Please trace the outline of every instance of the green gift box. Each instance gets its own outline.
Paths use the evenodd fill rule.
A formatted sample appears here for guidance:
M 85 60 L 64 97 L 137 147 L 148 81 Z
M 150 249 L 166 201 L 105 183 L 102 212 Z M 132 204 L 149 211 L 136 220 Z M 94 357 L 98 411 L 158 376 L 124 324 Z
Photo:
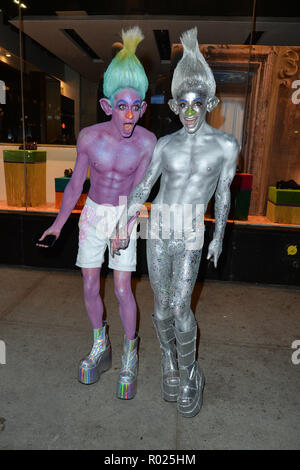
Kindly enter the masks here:
M 37 163 L 46 162 L 46 152 L 44 151 L 30 150 L 17 150 L 4 150 L 3 152 L 4 158 L 4 162 L 17 163 Z
M 288 189 L 278 189 L 274 186 L 270 186 L 269 188 L 268 195 L 268 199 L 275 204 L 293 206 L 293 205 L 298 206 L 300 206 L 300 190 Z
M 71 178 L 69 177 L 56 177 L 55 180 L 55 208 L 60 209 L 63 197 L 63 194 L 65 189 Z M 74 208 L 76 210 L 81 210 L 83 207 L 85 203 L 90 186 L 90 178 L 86 178 L 86 179 L 83 185 L 83 189 L 81 194 Z
M 3 154 L 7 200 L 8 206 L 38 206 L 46 203 L 46 151 L 30 150 L 3 150 Z

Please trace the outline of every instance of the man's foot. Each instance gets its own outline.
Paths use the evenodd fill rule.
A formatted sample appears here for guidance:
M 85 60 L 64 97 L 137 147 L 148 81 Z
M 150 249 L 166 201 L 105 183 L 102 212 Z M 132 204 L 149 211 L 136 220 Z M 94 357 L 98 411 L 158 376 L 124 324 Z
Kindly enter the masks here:
M 180 414 L 188 418 L 196 416 L 200 411 L 202 404 L 202 397 L 205 379 L 202 371 L 196 359 L 196 349 L 197 327 L 196 322 L 194 326 L 190 331 L 182 332 L 174 328 L 176 339 L 180 379 L 180 390 L 177 402 L 177 408 Z
M 173 326 L 174 321 L 173 317 L 163 320 L 158 320 L 153 314 L 152 317 L 160 344 L 162 356 L 162 380 L 161 384 L 162 392 L 162 396 L 165 401 L 176 403 L 179 391 L 179 374 L 176 356 L 175 337 Z
M 203 391 L 205 380 L 204 375 L 197 361 L 190 367 L 182 370 L 180 370 L 180 390 L 177 402 L 177 407 L 179 412 L 185 417 L 191 418 L 195 416 L 199 413 L 202 406 L 202 399 Z
M 165 401 L 172 402 L 176 402 L 178 397 L 179 389 L 179 371 L 175 369 L 173 370 L 164 371 L 164 367 L 163 366 L 162 381 L 162 396 Z M 164 357 L 162 360 L 163 364 L 165 362 Z
M 89 355 L 82 359 L 79 364 L 78 377 L 79 382 L 86 384 L 92 384 L 98 381 L 102 373 L 108 370 L 111 366 L 112 359 L 111 350 L 111 346 L 108 338 L 106 335 L 106 322 L 100 330 L 94 330 L 94 342 L 93 347 Z
M 117 398 L 127 400 L 134 398 L 137 390 L 137 383 L 138 361 L 137 347 L 138 345 L 138 335 L 133 340 L 129 340 L 125 335 L 124 337 L 124 347 L 122 359 L 122 363 L 118 381 L 117 386 Z

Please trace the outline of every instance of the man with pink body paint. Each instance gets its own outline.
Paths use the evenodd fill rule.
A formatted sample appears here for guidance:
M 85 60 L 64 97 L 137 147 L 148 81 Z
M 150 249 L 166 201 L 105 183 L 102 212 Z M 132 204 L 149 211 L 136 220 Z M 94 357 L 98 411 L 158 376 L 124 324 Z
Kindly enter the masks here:
M 111 366 L 111 348 L 106 329 L 106 322 L 102 321 L 103 305 L 100 295 L 100 274 L 105 248 L 110 246 L 109 239 L 124 208 L 119 201 L 121 197 L 127 197 L 135 186 L 141 181 L 151 160 L 156 141 L 154 134 L 136 124 L 145 112 L 147 105 L 143 100 L 148 87 L 148 82 L 144 69 L 135 55 L 136 47 L 143 38 L 140 28 L 136 27 L 122 33 L 123 48 L 112 61 L 105 74 L 103 90 L 106 98 L 100 99 L 100 104 L 106 115 L 110 115 L 112 120 L 82 129 L 78 136 L 77 147 L 77 156 L 73 175 L 65 190 L 60 212 L 52 226 L 44 232 L 40 240 L 39 246 L 43 246 L 42 241 L 48 235 L 54 235 L 58 238 L 82 191 L 89 167 L 90 171 L 90 190 L 80 218 L 79 248 L 76 264 L 82 268 L 85 306 L 94 331 L 94 342 L 91 352 L 80 362 L 78 380 L 86 385 L 96 382 L 102 373 Z M 136 240 L 134 236 L 137 221 L 133 218 L 128 226 L 131 237 L 128 249 L 122 250 L 115 256 L 109 251 L 109 265 L 114 271 L 114 288 L 119 304 L 119 312 L 124 328 L 124 349 L 120 374 L 117 386 L 117 397 L 123 399 L 134 398 L 136 391 L 138 357 L 137 353 L 138 337 L 136 333 L 136 305 L 131 288 L 131 272 L 136 270 Z

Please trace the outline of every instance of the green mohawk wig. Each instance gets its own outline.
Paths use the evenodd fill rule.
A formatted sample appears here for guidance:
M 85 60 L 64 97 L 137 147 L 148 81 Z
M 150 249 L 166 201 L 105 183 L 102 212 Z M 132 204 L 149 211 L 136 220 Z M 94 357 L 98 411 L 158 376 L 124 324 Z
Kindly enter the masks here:
M 136 26 L 126 31 L 122 30 L 123 47 L 112 60 L 104 75 L 103 88 L 103 92 L 106 98 L 113 104 L 114 97 L 120 89 L 128 88 L 132 88 L 136 90 L 140 96 L 142 100 L 144 100 L 148 86 L 148 80 L 143 67 L 138 58 L 136 57 L 135 52 L 138 45 L 143 39 L 144 37 L 141 30 L 138 26 Z

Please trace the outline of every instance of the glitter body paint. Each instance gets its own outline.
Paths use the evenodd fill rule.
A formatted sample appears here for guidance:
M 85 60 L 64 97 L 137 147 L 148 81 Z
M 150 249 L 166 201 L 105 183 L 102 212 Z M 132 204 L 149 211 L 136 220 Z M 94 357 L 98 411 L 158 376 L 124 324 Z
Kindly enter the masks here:
M 206 112 L 212 110 L 219 102 L 215 95 L 215 82 L 212 72 L 199 50 L 197 38 L 197 29 L 185 32 L 181 38 L 184 48 L 183 58 L 177 63 L 172 82 L 172 98 L 169 102 L 170 109 L 178 115 L 183 125 L 179 131 L 161 138 L 156 145 L 151 163 L 142 180 L 131 193 L 128 199 L 128 214 L 132 213 L 133 207 L 146 201 L 151 189 L 161 174 L 161 179 L 159 192 L 152 205 L 158 213 L 158 228 L 163 232 L 163 213 L 159 207 L 176 205 L 184 207 L 191 204 L 194 209 L 200 204 L 206 210 L 209 201 L 215 192 L 215 229 L 213 238 L 208 249 L 208 259 L 212 259 L 216 267 L 222 248 L 222 244 L 230 203 L 230 185 L 235 173 L 239 146 L 235 138 L 208 125 L 205 119 Z M 175 335 L 180 381 L 177 402 L 178 411 L 185 417 L 193 417 L 201 410 L 204 376 L 196 359 L 197 326 L 190 307 L 192 294 L 197 276 L 202 253 L 202 249 L 190 249 L 188 237 L 183 233 L 181 239 L 176 239 L 175 217 L 170 224 L 170 235 L 167 240 L 161 235 L 154 238 L 151 225 L 154 215 L 151 210 L 147 243 L 147 258 L 150 281 L 154 294 L 154 316 L 163 353 L 162 370 L 162 385 L 166 374 L 167 366 L 166 357 L 167 343 L 162 334 L 162 326 L 166 320 L 175 322 L 172 326 Z M 169 341 L 169 352 L 173 346 L 173 342 Z M 162 386 L 163 398 L 167 388 Z M 194 219 L 193 224 L 202 223 Z

